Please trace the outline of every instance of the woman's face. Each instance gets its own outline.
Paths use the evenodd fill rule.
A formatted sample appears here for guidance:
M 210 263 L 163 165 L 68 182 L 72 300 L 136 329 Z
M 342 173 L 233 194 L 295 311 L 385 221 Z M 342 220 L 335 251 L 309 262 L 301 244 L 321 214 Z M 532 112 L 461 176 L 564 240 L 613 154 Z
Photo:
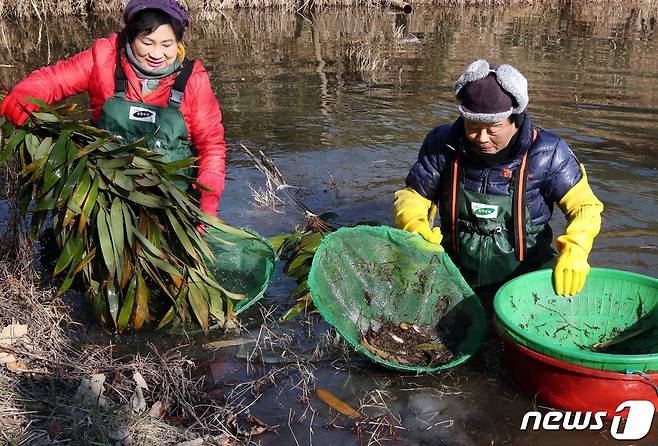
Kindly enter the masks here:
M 131 42 L 131 48 L 137 60 L 143 65 L 153 70 L 160 69 L 174 63 L 178 52 L 178 43 L 172 28 L 169 24 L 164 24 L 155 29 L 153 33 L 140 35 Z

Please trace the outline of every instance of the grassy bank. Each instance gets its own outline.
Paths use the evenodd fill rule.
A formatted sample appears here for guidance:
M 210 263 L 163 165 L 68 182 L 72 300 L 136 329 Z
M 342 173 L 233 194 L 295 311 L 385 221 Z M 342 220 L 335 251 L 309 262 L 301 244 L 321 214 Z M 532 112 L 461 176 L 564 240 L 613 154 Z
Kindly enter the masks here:
M 14 247 L 0 259 L 0 295 L 3 301 L 0 311 L 0 412 L 2 431 L 0 444 L 140 444 L 147 445 L 174 444 L 205 436 L 222 437 L 228 440 L 233 436 L 216 421 L 226 412 L 220 404 L 209 399 L 202 388 L 203 381 L 191 377 L 195 364 L 183 355 L 186 345 L 169 351 L 160 351 L 152 345 L 144 354 L 129 354 L 110 344 L 100 345 L 88 339 L 86 327 L 72 318 L 73 308 L 60 299 L 53 300 L 54 288 L 42 284 L 29 256 L 32 250 L 27 241 L 17 243 L 4 239 L 3 243 L 13 243 Z
M 107 16 L 114 14 L 119 14 L 127 0 L 109 0 L 105 1 L 93 0 L 1 0 L 0 5 L 0 17 L 12 17 L 16 18 L 35 17 L 45 20 L 49 17 L 75 15 Z M 244 8 L 278 8 L 292 10 L 301 10 L 307 8 L 320 8 L 332 6 L 370 6 L 377 7 L 388 4 L 391 0 L 179 0 L 197 17 L 215 13 L 219 11 Z M 443 6 L 472 5 L 485 6 L 515 4 L 529 5 L 534 4 L 553 3 L 557 0 L 416 0 L 408 2 L 414 5 L 432 5 Z M 600 3 L 593 0 L 576 3 Z M 569 4 L 572 0 L 561 0 Z

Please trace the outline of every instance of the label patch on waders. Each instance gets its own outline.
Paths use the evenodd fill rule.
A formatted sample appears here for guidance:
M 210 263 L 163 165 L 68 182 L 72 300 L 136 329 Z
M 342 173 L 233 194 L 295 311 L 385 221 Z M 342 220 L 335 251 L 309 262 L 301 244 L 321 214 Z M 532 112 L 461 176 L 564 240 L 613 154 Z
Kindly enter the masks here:
M 497 218 L 498 214 L 499 206 L 497 205 L 490 205 L 479 203 L 472 202 L 471 204 L 472 210 L 475 216 L 479 218 L 488 218 L 490 219 Z
M 130 106 L 129 113 L 129 119 L 132 120 L 155 123 L 156 116 L 156 112 L 143 108 L 135 106 Z

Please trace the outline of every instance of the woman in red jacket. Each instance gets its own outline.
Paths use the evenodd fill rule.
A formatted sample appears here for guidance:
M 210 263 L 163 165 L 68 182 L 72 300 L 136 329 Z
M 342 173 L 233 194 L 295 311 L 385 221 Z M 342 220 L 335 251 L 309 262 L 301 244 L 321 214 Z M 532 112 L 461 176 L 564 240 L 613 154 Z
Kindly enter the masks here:
M 173 161 L 195 154 L 199 158 L 197 182 L 210 189 L 200 191 L 200 208 L 209 215 L 216 216 L 219 202 L 224 186 L 226 148 L 219 104 L 213 92 L 207 73 L 199 61 L 187 59 L 181 39 L 190 21 L 186 10 L 174 0 L 130 0 L 124 11 L 125 28 L 118 34 L 96 40 L 91 48 L 57 64 L 37 70 L 15 86 L 2 103 L 0 113 L 16 124 L 21 125 L 28 119 L 28 111 L 35 111 L 38 107 L 24 100 L 36 97 L 50 104 L 83 92 L 89 92 L 92 123 L 128 141 L 148 135 L 155 135 L 147 143 L 151 148 L 161 153 L 166 161 Z

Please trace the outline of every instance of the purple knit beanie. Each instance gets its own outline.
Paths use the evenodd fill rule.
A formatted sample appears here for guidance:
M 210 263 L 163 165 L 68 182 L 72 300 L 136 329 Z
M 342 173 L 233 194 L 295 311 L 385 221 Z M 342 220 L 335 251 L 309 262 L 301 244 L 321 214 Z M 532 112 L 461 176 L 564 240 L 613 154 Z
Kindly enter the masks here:
M 126 24 L 128 22 L 139 12 L 146 9 L 157 9 L 164 12 L 174 19 L 178 21 L 186 28 L 189 26 L 189 16 L 187 11 L 175 0 L 130 0 L 125 8 L 123 17 Z

